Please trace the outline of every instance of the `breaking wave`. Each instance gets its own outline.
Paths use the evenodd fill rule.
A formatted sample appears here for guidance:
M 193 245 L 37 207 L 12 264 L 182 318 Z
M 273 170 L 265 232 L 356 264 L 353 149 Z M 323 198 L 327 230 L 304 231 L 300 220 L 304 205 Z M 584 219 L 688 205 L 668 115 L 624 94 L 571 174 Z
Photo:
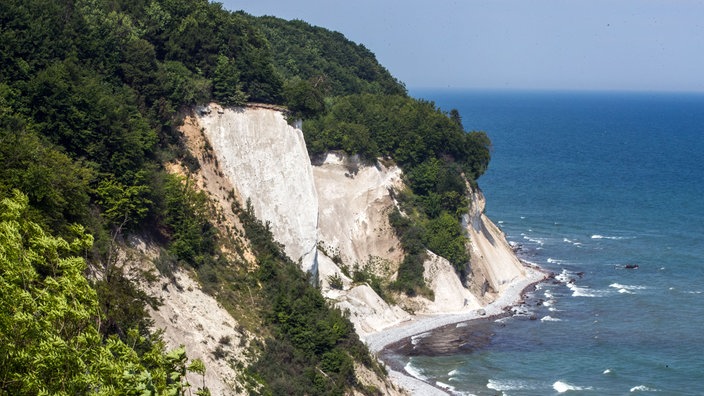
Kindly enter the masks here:
M 488 381 L 487 388 L 501 392 L 505 391 L 520 390 L 529 390 L 536 389 L 535 386 L 530 384 L 529 382 L 517 380 L 503 380 L 489 379 Z
M 412 361 L 410 361 L 404 366 L 404 370 L 410 375 L 415 378 L 419 379 L 423 381 L 427 381 L 428 378 L 424 376 L 424 374 L 422 370 L 414 366 Z
M 609 285 L 609 287 L 614 288 L 618 290 L 618 293 L 625 294 L 634 294 L 638 290 L 644 290 L 648 288 L 646 286 L 634 285 L 625 285 L 617 283 L 612 283 L 614 284 Z
M 643 385 L 639 385 L 639 386 L 632 387 L 630 390 L 631 394 L 633 392 L 643 391 L 644 392 L 659 392 L 659 390 L 647 387 L 648 386 Z
M 589 387 L 583 387 L 572 385 L 562 381 L 556 381 L 553 385 L 553 389 L 559 393 L 564 393 L 568 391 L 570 391 L 591 390 L 593 388 Z
M 621 236 L 606 236 L 598 234 L 593 234 L 595 235 L 591 235 L 591 239 L 599 239 L 616 240 L 620 240 L 635 239 L 635 237 Z

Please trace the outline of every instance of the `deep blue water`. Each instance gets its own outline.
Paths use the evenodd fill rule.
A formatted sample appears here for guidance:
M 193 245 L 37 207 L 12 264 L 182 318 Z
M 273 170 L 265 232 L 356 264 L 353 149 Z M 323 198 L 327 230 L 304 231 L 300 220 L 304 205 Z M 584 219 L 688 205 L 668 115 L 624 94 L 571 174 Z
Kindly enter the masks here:
M 431 100 L 444 110 L 459 109 L 466 130 L 486 130 L 493 143 L 491 167 L 478 181 L 487 198 L 487 214 L 505 231 L 509 240 L 522 245 L 524 258 L 558 274 L 561 284 L 543 283 L 532 296 L 547 303 L 526 308 L 539 320 L 527 320 L 525 315 L 502 319 L 493 325 L 491 342 L 477 351 L 436 357 L 420 356 L 403 359 L 429 382 L 447 384 L 461 394 L 549 395 L 557 393 L 599 395 L 654 394 L 681 395 L 704 394 L 704 95 L 663 93 L 487 92 L 426 90 L 412 92 L 413 96 Z M 624 264 L 639 264 L 636 270 L 623 269 Z

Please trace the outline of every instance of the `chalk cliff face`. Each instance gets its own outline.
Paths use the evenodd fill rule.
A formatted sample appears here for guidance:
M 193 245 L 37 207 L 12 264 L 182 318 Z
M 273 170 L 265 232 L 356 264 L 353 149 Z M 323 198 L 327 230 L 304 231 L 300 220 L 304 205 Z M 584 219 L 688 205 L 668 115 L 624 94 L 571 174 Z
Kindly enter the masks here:
M 199 123 L 214 152 L 222 170 L 236 188 L 236 192 L 243 204 L 249 199 L 258 219 L 270 223 L 274 238 L 284 245 L 286 253 L 295 261 L 300 260 L 303 270 L 317 274 L 316 254 L 318 209 L 318 200 L 309 158 L 301 130 L 290 126 L 280 112 L 263 108 L 246 108 L 224 109 L 214 104 L 200 111 Z
M 388 214 L 396 206 L 391 191 L 403 187 L 401 170 L 395 166 L 386 166 L 379 163 L 371 166 L 339 154 L 329 154 L 322 164 L 313 166 L 308 156 L 301 130 L 288 124 L 280 112 L 265 108 L 224 109 L 212 104 L 199 112 L 196 127 L 202 127 L 203 136 L 212 148 L 217 162 L 243 205 L 249 198 L 258 218 L 270 224 L 275 238 L 285 246 L 286 253 L 294 260 L 300 260 L 302 269 L 317 275 L 324 295 L 338 306 L 350 312 L 350 318 L 361 336 L 375 332 L 411 318 L 410 310 L 414 313 L 454 313 L 475 310 L 496 299 L 510 282 L 527 276 L 525 270 L 500 231 L 483 213 L 485 202 L 480 190 L 471 190 L 471 205 L 464 220 L 471 247 L 471 271 L 465 286 L 447 260 L 429 252 L 424 274 L 427 284 L 434 292 L 434 300 L 419 298 L 396 300 L 400 305 L 391 305 L 382 299 L 367 284 L 356 284 L 344 274 L 343 268 L 348 271 L 367 266 L 377 275 L 386 279 L 393 279 L 403 258 L 402 248 L 388 221 Z M 333 275 L 339 276 L 343 284 L 342 289 L 330 288 L 329 277 Z
M 312 168 L 319 199 L 319 238 L 325 245 L 339 254 L 342 261 L 348 265 L 365 264 L 370 258 L 384 258 L 396 264 L 404 257 L 400 245 L 388 221 L 389 212 L 395 206 L 389 190 L 398 188 L 402 185 L 400 169 L 396 166 L 386 167 L 380 164 L 376 166 L 367 166 L 360 164 L 358 160 L 347 158 L 340 154 L 328 154 L 323 164 Z M 395 266 L 391 272 L 397 270 Z
M 471 195 L 469 213 L 464 217 L 471 244 L 471 266 L 474 279 L 472 283 L 472 288 L 475 293 L 481 296 L 487 292 L 494 297 L 499 293 L 503 292 L 506 286 L 512 281 L 526 276 L 526 270 L 506 240 L 502 231 L 483 213 L 486 203 L 485 198 L 479 189 L 471 189 Z

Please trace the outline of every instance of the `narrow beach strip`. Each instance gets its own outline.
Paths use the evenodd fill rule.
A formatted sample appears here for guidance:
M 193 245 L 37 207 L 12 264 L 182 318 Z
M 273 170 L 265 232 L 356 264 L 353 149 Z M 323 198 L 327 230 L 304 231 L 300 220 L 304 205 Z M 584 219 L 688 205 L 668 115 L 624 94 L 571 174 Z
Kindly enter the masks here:
M 499 296 L 496 300 L 479 310 L 474 310 L 463 313 L 449 314 L 418 315 L 409 320 L 380 331 L 366 336 L 362 339 L 368 346 L 371 352 L 378 355 L 384 348 L 412 336 L 428 332 L 441 327 L 453 324 L 505 314 L 506 309 L 516 305 L 521 301 L 525 290 L 548 278 L 547 273 L 532 266 L 526 266 L 526 276 L 511 283 Z M 444 395 L 448 394 L 439 388 L 402 372 L 396 371 L 387 366 L 390 378 L 397 384 L 415 394 L 432 395 Z

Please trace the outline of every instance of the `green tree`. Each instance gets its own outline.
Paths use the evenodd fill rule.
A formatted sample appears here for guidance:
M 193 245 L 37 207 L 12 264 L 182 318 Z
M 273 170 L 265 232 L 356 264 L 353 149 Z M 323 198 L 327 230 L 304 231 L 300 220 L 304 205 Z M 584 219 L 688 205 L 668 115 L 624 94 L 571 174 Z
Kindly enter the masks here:
M 190 71 L 184 64 L 178 61 L 167 61 L 159 65 L 157 76 L 157 80 L 162 92 L 163 96 L 177 106 L 182 105 L 191 105 L 205 102 L 209 98 L 211 86 L 210 81 Z
M 127 186 L 114 179 L 104 179 L 99 184 L 96 191 L 99 198 L 98 202 L 104 209 L 103 215 L 109 223 L 120 229 L 124 227 L 132 227 L 140 223 L 146 216 L 152 203 L 148 197 L 149 191 L 149 187 L 143 184 Z
M 364 92 L 369 93 L 406 95 L 406 90 L 402 83 L 393 77 L 377 60 L 374 54 L 362 45 L 350 41 L 340 33 L 312 25 L 300 20 L 287 21 L 279 18 L 266 16 L 257 18 L 250 17 L 254 24 L 264 32 L 272 48 L 273 63 L 277 71 L 287 80 L 298 78 L 307 81 L 323 77 L 325 81 L 324 95 L 338 96 Z
M 460 114 L 458 110 L 457 109 L 453 109 L 449 111 L 449 116 L 452 121 L 459 126 L 462 127 L 462 119 Z
M 169 251 L 181 260 L 196 268 L 212 261 L 216 251 L 217 229 L 208 222 L 210 206 L 207 196 L 203 193 L 196 191 L 189 184 L 189 180 L 174 175 L 166 175 L 162 193 L 164 200 L 161 210 L 164 223 L 168 228 L 170 239 Z
M 16 191 L 12 197 L 0 201 L 0 394 L 44 394 L 71 395 L 92 393 L 101 395 L 124 394 L 154 395 L 161 394 L 180 395 L 185 386 L 186 360 L 185 352 L 181 349 L 168 354 L 163 354 L 163 343 L 154 343 L 152 349 L 140 357 L 131 347 L 116 338 L 102 339 L 95 324 L 101 317 L 96 293 L 83 275 L 86 263 L 78 256 L 90 246 L 92 239 L 80 226 L 73 226 L 74 238 L 70 241 L 47 234 L 37 223 L 27 220 L 28 197 Z
M 242 90 L 242 85 L 239 80 L 239 72 L 235 62 L 224 55 L 219 55 L 217 59 L 217 64 L 214 70 L 212 81 L 213 81 L 213 95 L 215 99 L 225 106 L 242 106 L 246 104 L 247 100 L 247 95 Z
M 429 220 L 426 227 L 425 242 L 429 249 L 439 255 L 447 259 L 461 275 L 465 273 L 469 258 L 466 245 L 467 239 L 464 235 L 462 228 L 455 217 L 446 212 L 442 212 L 437 218 Z
M 59 151 L 59 148 L 47 143 L 22 126 L 21 129 L 11 130 L 0 127 L 0 198 L 10 196 L 13 189 L 28 191 L 29 202 L 31 203 L 30 215 L 33 220 L 50 227 L 62 234 L 70 223 L 84 221 L 88 218 L 90 182 L 94 177 L 94 172 L 80 163 L 72 161 L 68 156 Z
M 323 112 L 325 108 L 323 94 L 317 86 L 309 81 L 298 78 L 295 78 L 286 82 L 284 86 L 284 96 L 286 104 L 295 117 L 302 117 L 306 118 L 313 117 Z

